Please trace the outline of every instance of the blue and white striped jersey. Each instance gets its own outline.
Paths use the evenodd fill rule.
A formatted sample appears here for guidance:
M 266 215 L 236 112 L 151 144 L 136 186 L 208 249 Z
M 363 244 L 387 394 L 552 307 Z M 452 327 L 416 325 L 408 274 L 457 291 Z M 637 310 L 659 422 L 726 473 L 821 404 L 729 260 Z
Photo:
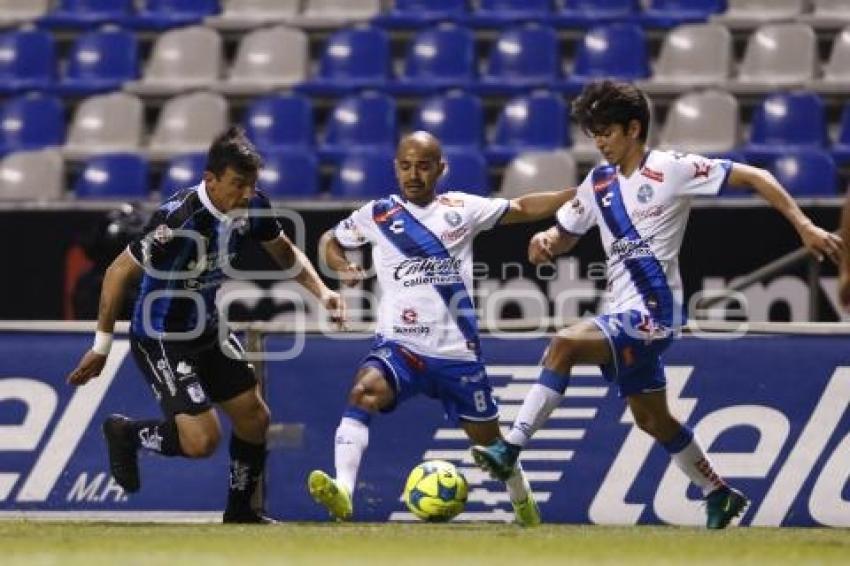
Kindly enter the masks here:
M 128 246 L 129 254 L 145 269 L 131 324 L 131 332 L 137 336 L 162 337 L 163 333 L 188 332 L 200 327 L 206 332 L 215 330 L 218 320 L 215 302 L 216 294 L 221 284 L 227 277 L 222 267 L 230 264 L 248 238 L 264 241 L 274 240 L 283 230 L 278 220 L 266 212 L 251 213 L 255 211 L 267 211 L 271 209 L 268 198 L 258 191 L 251 200 L 247 211 L 237 215 L 227 215 L 216 209 L 208 195 L 205 186 L 202 182 L 195 186 L 178 192 L 162 204 L 152 216 L 141 236 Z M 146 325 L 150 332 L 145 332 Z
M 650 315 L 659 323 L 673 327 L 684 323 L 682 283 L 679 272 L 678 257 L 693 197 L 718 194 L 725 184 L 731 169 L 731 162 L 676 152 L 651 150 L 632 174 L 625 178 L 615 166 L 606 164 L 595 167 L 580 185 L 575 198 L 560 208 L 556 215 L 558 226 L 563 230 L 576 235 L 582 235 L 595 225 L 599 226 L 601 238 L 607 257 L 608 296 L 607 313 L 615 313 L 633 309 Z

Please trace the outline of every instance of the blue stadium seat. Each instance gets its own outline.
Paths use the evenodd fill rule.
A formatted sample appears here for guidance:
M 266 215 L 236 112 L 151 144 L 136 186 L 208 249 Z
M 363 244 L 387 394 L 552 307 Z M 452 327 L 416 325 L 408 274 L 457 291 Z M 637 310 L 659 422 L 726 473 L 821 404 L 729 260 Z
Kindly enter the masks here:
M 424 101 L 417 110 L 414 116 L 413 126 L 415 130 L 425 130 L 437 136 L 444 148 L 457 147 L 463 147 L 480 148 L 483 140 L 484 124 L 483 108 L 480 99 L 463 91 L 452 91 L 446 94 L 432 97 Z
M 55 43 L 52 37 L 48 32 L 34 29 L 21 29 L 0 34 L 0 51 L 3 55 L 0 59 L 0 93 L 5 95 L 19 93 L 28 90 L 46 90 L 54 84 L 56 71 Z
M 640 0 L 565 0 L 564 6 L 557 12 L 551 22 L 558 27 L 576 27 L 585 28 L 608 23 L 631 21 L 638 17 L 640 10 Z
M 374 24 L 390 28 L 403 29 L 413 29 L 425 27 L 441 21 L 455 21 L 464 17 L 467 13 L 467 0 L 395 0 L 394 6 L 372 20 Z
M 331 193 L 334 197 L 349 199 L 368 199 L 382 197 L 398 193 L 398 187 L 393 168 L 394 154 L 390 151 L 357 151 L 345 155 L 341 160 L 340 165 L 333 178 L 331 186 Z
M 509 101 L 502 110 L 497 121 L 494 138 L 484 153 L 491 164 L 505 164 L 522 151 L 559 149 L 570 145 L 568 129 L 568 113 L 562 98 L 559 94 L 547 92 L 537 92 L 530 95 L 517 97 Z
M 482 94 L 515 94 L 537 87 L 547 87 L 561 79 L 561 59 L 557 36 L 552 28 L 532 24 L 510 29 L 502 32 L 490 50 L 486 71 L 475 87 L 476 91 Z
M 836 142 L 832 149 L 832 153 L 835 160 L 839 165 L 844 166 L 850 164 L 850 104 L 846 104 L 843 109 L 841 114 L 838 137 Z
M 768 96 L 755 111 L 751 122 L 750 141 L 743 149 L 746 159 L 755 163 L 759 163 L 783 153 L 802 148 L 825 148 L 828 142 L 823 103 L 819 96 L 812 92 L 798 91 L 789 93 L 780 93 Z
M 605 26 L 600 26 L 590 29 L 579 44 L 572 75 L 564 82 L 565 90 L 572 92 L 579 90 L 589 81 L 604 78 L 612 78 L 629 81 L 648 77 L 650 73 L 649 61 L 646 49 L 646 40 L 643 30 L 638 25 L 631 23 L 618 23 Z
M 123 83 L 139 77 L 138 43 L 135 35 L 129 31 L 113 28 L 107 28 L 102 30 L 89 32 L 78 37 L 72 48 L 65 74 L 56 86 L 57 91 L 65 95 L 86 95 L 120 89 Z
M 431 93 L 437 90 L 452 87 L 468 87 L 475 77 L 475 48 L 473 35 L 468 29 L 449 24 L 420 31 L 409 46 L 405 59 L 404 71 L 397 81 L 388 84 L 386 90 L 397 95 L 421 95 Z
M 295 94 L 275 94 L 257 99 L 247 108 L 243 120 L 243 124 L 249 137 L 261 151 L 268 151 L 295 146 L 312 147 L 314 143 L 314 123 L 312 106 L 308 98 Z
M 207 153 L 191 153 L 176 156 L 170 159 L 160 182 L 159 190 L 163 199 L 167 198 L 179 190 L 193 186 L 197 184 L 201 181 L 206 165 Z
M 467 17 L 466 22 L 473 27 L 501 27 L 518 23 L 516 22 L 533 21 L 547 23 L 554 13 L 552 0 L 480 0 L 478 8 Z
M 381 149 L 393 152 L 396 139 L 397 125 L 395 100 L 382 93 L 374 92 L 367 92 L 360 95 L 354 95 L 341 100 L 333 110 L 325 129 L 326 134 L 324 143 L 320 147 L 320 155 L 323 160 L 335 162 L 343 155 L 353 150 L 362 149 Z
M 290 147 L 284 150 L 271 151 L 263 154 L 264 166 L 260 173 L 259 186 L 270 198 L 291 198 L 316 197 L 319 191 L 318 176 L 318 162 L 315 154 L 311 149 Z
M 90 29 L 108 23 L 120 23 L 133 14 L 134 10 L 134 0 L 61 0 L 56 8 L 47 13 L 37 21 L 39 26 L 50 28 L 81 29 Z
M 671 28 L 684 23 L 706 22 L 714 14 L 726 11 L 726 0 L 652 0 L 651 4 L 642 14 L 642 22 L 648 27 Z
M 380 88 L 385 86 L 390 73 L 390 52 L 389 41 L 386 31 L 377 28 L 366 27 L 343 29 L 333 34 L 327 41 L 320 59 L 318 74 L 295 89 L 312 95 L 329 96 L 347 94 L 361 88 Z
M 834 160 L 827 151 L 816 149 L 793 151 L 771 159 L 766 165 L 776 178 L 789 192 L 793 197 L 836 196 L 838 176 Z
M 214 15 L 220 12 L 219 0 L 146 0 L 145 6 L 134 15 L 125 19 L 124 24 L 132 28 L 150 30 L 163 30 L 176 27 L 180 27 L 202 22 L 205 17 Z
M 489 197 L 490 189 L 487 173 L 487 163 L 479 150 L 468 148 L 445 148 L 443 154 L 447 169 L 437 182 L 437 192 L 458 191 Z
M 64 144 L 65 130 L 65 117 L 62 102 L 55 96 L 32 92 L 5 101 L 0 108 L 0 157 L 13 151 L 38 149 L 50 146 L 58 146 Z
M 117 153 L 100 155 L 90 158 L 86 163 L 74 186 L 74 191 L 77 197 L 94 198 L 131 198 L 144 199 L 148 197 L 148 165 L 146 160 L 139 155 L 130 153 Z

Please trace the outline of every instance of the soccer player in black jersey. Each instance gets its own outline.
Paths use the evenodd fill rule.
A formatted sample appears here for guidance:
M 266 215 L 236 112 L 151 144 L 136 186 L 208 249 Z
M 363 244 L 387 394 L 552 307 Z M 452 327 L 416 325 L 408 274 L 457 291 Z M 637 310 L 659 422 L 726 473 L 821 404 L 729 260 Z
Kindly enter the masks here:
M 229 263 L 248 239 L 259 241 L 272 258 L 326 307 L 337 320 L 344 320 L 344 306 L 339 295 L 323 283 L 308 259 L 284 234 L 266 196 L 255 188 L 262 160 L 242 129 L 233 126 L 212 142 L 202 180 L 198 185 L 178 192 L 158 207 L 141 236 L 134 241 L 108 267 L 101 293 L 95 342 L 68 377 L 68 383 L 79 386 L 98 376 L 104 367 L 110 349 L 114 324 L 127 288 L 141 281 L 130 328 L 131 349 L 162 409 L 164 419 L 137 420 L 114 414 L 103 423 L 112 475 L 127 492 L 137 492 L 140 487 L 137 453 L 140 447 L 166 456 L 209 457 L 219 444 L 221 429 L 213 404 L 219 405 L 232 421 L 233 434 L 230 440 L 230 483 L 224 522 L 259 523 L 271 521 L 253 510 L 249 503 L 265 464 L 266 452 L 265 438 L 270 418 L 269 410 L 261 396 L 252 367 L 242 358 L 243 350 L 234 336 L 220 327 L 215 302 L 216 292 L 227 276 Z

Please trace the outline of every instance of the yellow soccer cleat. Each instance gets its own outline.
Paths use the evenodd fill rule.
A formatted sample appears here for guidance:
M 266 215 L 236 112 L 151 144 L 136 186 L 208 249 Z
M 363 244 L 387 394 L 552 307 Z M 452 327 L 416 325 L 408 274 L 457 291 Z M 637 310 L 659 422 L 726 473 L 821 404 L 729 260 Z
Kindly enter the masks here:
M 519 503 L 511 502 L 515 513 L 515 522 L 522 527 L 535 527 L 541 524 L 542 521 L 539 509 L 533 497 L 530 494 L 527 499 Z
M 334 479 L 322 471 L 318 470 L 313 470 L 308 477 L 308 490 L 316 502 L 326 507 L 331 517 L 338 521 L 346 521 L 351 518 L 353 511 L 353 507 L 351 498 L 344 488 L 338 485 Z

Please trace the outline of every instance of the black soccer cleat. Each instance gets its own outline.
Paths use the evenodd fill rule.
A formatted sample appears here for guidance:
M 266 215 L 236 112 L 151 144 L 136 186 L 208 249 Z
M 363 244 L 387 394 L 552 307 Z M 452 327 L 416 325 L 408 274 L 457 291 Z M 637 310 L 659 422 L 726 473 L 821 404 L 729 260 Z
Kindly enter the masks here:
M 732 519 L 740 515 L 746 508 L 749 503 L 749 499 L 744 494 L 737 490 L 724 485 L 710 493 L 706 498 L 707 524 L 707 528 L 712 529 L 723 529 L 730 523 Z
M 113 414 L 106 419 L 102 426 L 103 433 L 107 443 L 110 471 L 116 482 L 128 493 L 134 493 L 140 490 L 140 477 L 138 465 L 137 449 L 131 437 L 132 432 L 129 426 L 129 419 L 123 415 Z
M 225 510 L 223 517 L 223 523 L 228 524 L 277 524 L 277 521 L 258 512 L 248 509 L 250 510 L 235 511 Z

